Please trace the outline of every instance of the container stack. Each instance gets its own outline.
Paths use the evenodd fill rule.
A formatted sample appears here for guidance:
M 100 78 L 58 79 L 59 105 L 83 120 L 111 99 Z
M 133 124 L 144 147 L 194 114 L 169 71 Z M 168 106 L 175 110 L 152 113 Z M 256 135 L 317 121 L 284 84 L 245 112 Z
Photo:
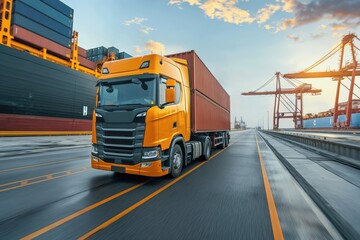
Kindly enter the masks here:
M 70 56 L 71 48 L 73 25 L 73 16 L 74 14 L 73 9 L 58 0 L 14 0 L 12 16 L 12 21 L 11 32 L 15 39 L 39 49 L 46 48 L 48 52 L 65 58 Z
M 87 59 L 87 50 L 83 48 L 79 47 L 78 48 L 78 58 L 80 65 L 93 69 L 97 68 L 96 67 L 96 63 Z
M 132 56 L 125 52 L 121 52 L 115 47 L 111 47 L 107 48 L 103 46 L 95 48 L 94 48 L 87 50 L 87 59 L 94 62 L 101 62 L 105 60 L 110 54 L 110 53 L 114 53 L 115 57 L 115 59 L 121 59 L 128 58 L 132 57 Z
M 100 47 L 94 48 L 87 50 L 87 59 L 94 62 L 99 62 L 107 58 L 108 54 L 108 49 L 106 47 L 102 46 Z
M 121 52 L 118 54 L 118 58 L 120 59 L 131 58 L 132 56 L 125 52 Z

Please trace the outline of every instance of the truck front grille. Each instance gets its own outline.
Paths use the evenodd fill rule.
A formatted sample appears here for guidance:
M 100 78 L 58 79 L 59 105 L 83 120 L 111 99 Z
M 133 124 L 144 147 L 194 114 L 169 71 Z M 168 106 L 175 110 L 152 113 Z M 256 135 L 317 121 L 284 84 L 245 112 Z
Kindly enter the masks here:
M 97 131 L 97 141 L 98 145 L 99 157 L 105 161 L 110 163 L 123 164 L 128 164 L 133 165 L 139 163 L 141 159 L 141 154 L 142 145 L 144 137 L 145 125 L 144 123 L 118 124 L 105 124 L 98 124 L 96 129 Z

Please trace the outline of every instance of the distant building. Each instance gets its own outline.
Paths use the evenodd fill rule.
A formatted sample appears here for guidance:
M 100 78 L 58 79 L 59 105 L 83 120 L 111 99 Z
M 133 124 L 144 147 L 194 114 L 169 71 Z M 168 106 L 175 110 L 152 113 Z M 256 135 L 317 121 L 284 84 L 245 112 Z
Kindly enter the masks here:
M 241 121 L 237 121 L 237 119 L 235 115 L 234 128 L 237 129 L 246 129 L 246 123 L 242 120 L 242 116 L 240 120 Z

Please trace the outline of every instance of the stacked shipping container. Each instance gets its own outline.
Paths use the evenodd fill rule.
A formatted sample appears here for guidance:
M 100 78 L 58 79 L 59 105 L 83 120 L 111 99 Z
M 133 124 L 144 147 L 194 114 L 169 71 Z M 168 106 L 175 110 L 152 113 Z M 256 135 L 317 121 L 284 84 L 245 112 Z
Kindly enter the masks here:
M 132 56 L 125 52 L 121 52 L 115 47 L 111 47 L 107 48 L 103 46 L 99 46 L 101 47 L 94 48 L 87 50 L 87 59 L 94 62 L 100 62 L 107 58 L 110 54 L 110 53 L 114 53 L 115 57 L 115 59 L 121 59 L 128 58 L 132 57 Z
M 73 9 L 58 0 L 15 0 L 14 2 L 12 15 L 12 35 L 17 39 L 38 48 L 45 48 L 50 52 L 63 57 L 69 57 L 72 39 L 73 23 Z

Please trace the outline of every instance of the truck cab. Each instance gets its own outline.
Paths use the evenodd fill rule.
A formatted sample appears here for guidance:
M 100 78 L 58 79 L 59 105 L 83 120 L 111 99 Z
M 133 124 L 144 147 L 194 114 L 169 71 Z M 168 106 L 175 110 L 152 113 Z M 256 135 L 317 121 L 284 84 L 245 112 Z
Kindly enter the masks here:
M 184 163 L 185 143 L 190 140 L 190 94 L 188 74 L 185 60 L 179 59 L 170 59 L 154 54 L 144 56 L 104 63 L 101 76 L 97 83 L 96 109 L 93 114 L 93 127 L 92 140 L 93 146 L 91 156 L 93 168 L 146 176 L 161 176 L 171 173 L 170 152 L 174 144 L 178 143 L 182 153 L 178 161 Z

